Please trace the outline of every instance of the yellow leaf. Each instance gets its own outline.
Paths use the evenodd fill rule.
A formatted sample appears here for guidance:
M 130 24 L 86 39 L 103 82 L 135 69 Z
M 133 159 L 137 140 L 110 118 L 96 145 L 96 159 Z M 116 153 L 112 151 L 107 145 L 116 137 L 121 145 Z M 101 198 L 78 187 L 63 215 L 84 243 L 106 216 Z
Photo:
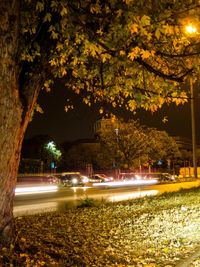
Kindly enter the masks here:
M 58 43 L 56 47 L 57 50 L 60 51 L 63 49 L 63 44 L 59 43 Z
M 80 89 L 78 88 L 76 88 L 75 91 L 76 94 L 79 94 L 80 93 Z
M 147 50 L 142 50 L 141 52 L 141 56 L 143 60 L 149 58 L 151 56 L 151 52 L 150 52 Z
M 66 75 L 67 73 L 66 69 L 62 67 L 61 66 L 60 72 L 62 76 L 62 77 Z
M 134 1 L 132 0 L 124 0 L 124 2 L 128 5 L 129 5 Z
M 89 100 L 86 98 L 84 98 L 83 101 L 86 105 L 87 104 L 89 103 Z
M 50 65 L 52 66 L 56 66 L 57 64 L 55 59 L 53 59 L 49 61 Z
M 42 109 L 39 104 L 36 104 L 35 106 L 35 110 L 40 113 L 42 113 L 40 114 L 44 113 Z M 22 239 L 21 240 L 22 242 Z M 23 242 L 24 242 L 24 241 L 23 240 Z
M 132 34 L 137 33 L 138 33 L 138 28 L 139 28 L 138 24 L 134 23 L 133 23 L 130 28 L 130 30 Z
M 49 23 L 51 20 L 51 14 L 50 13 L 46 13 L 45 17 L 44 18 L 44 22 L 48 21 Z
M 147 26 L 150 25 L 150 17 L 145 15 L 143 17 L 142 15 L 141 22 L 143 26 Z
M 101 115 L 104 111 L 103 107 L 101 107 L 99 111 L 99 112 Z
M 105 62 L 106 62 L 106 60 L 111 58 L 112 57 L 108 54 L 104 54 L 106 53 L 102 54 L 101 55 L 102 61 Z
M 124 50 L 120 50 L 119 54 L 121 55 L 119 56 L 124 56 L 125 55 L 125 51 Z
M 164 117 L 162 120 L 163 124 L 164 123 L 168 122 L 168 118 L 169 117 L 165 116 Z
M 97 35 L 98 33 L 101 37 L 103 34 L 102 28 L 101 28 L 97 30 Z
M 128 54 L 128 59 L 129 57 L 132 61 L 133 60 L 139 56 L 140 54 L 140 48 L 138 47 L 134 47 L 136 48 L 133 48 L 131 52 Z
M 159 40 L 161 36 L 161 32 L 159 28 L 157 28 L 155 32 L 155 37 Z

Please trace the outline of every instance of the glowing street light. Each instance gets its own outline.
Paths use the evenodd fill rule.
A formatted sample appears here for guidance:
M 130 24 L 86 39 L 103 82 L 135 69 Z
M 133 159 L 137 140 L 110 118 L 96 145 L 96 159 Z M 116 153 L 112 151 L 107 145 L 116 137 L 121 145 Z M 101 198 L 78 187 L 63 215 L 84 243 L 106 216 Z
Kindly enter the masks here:
M 192 34 L 190 35 L 195 34 L 197 33 L 197 28 L 191 24 L 187 25 L 185 28 L 185 32 L 188 34 Z

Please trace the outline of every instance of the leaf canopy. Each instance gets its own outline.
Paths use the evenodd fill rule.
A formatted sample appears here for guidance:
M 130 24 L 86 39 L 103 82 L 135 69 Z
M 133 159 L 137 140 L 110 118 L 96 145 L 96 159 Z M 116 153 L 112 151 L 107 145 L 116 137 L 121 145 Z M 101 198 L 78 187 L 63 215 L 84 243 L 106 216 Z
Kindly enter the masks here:
M 105 1 L 97 0 L 92 1 L 86 0 L 82 1 L 61 0 L 42 0 L 38 1 L 24 0 L 21 12 L 21 28 L 20 63 L 24 81 L 32 75 L 39 64 L 43 66 L 45 75 L 44 88 L 49 89 L 52 81 L 56 78 L 64 78 L 68 89 L 72 90 L 83 97 L 84 102 L 88 104 L 100 102 L 103 106 L 109 102 L 114 108 L 121 107 L 131 110 L 141 107 L 147 110 L 155 111 L 165 103 L 175 102 L 178 104 L 183 103 L 187 100 L 188 90 L 183 85 L 189 75 L 195 78 L 199 72 L 199 60 L 200 44 L 196 36 L 186 35 L 184 27 L 190 23 L 199 27 L 200 6 L 188 0 L 178 0 L 172 1 L 138 0 Z

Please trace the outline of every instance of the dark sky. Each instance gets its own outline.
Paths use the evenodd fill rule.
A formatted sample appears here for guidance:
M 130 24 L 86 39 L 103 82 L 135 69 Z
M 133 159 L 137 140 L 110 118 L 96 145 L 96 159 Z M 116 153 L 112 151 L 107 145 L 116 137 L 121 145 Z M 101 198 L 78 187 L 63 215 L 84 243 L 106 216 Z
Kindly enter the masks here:
M 41 134 L 48 134 L 55 142 L 60 143 L 66 141 L 73 141 L 78 139 L 93 138 L 94 134 L 94 123 L 99 117 L 99 115 L 95 108 L 90 108 L 82 105 L 78 100 L 78 96 L 76 96 L 77 100 L 76 106 L 74 110 L 66 113 L 64 109 L 65 104 L 67 103 L 68 93 L 66 89 L 60 85 L 50 93 L 42 92 L 39 97 L 38 101 L 44 110 L 44 114 L 36 113 L 33 119 L 30 123 L 27 130 L 25 138 L 29 138 Z M 150 112 L 140 111 L 137 112 L 137 116 L 140 120 L 140 123 L 151 127 L 155 127 L 160 130 L 164 130 L 175 137 L 177 135 L 191 138 L 191 122 L 190 103 L 186 104 L 177 106 L 172 104 L 163 108 L 152 114 Z M 196 108 L 196 127 L 197 143 L 200 144 L 200 106 L 199 99 Z M 162 121 L 164 116 L 168 116 L 168 122 L 164 123 Z

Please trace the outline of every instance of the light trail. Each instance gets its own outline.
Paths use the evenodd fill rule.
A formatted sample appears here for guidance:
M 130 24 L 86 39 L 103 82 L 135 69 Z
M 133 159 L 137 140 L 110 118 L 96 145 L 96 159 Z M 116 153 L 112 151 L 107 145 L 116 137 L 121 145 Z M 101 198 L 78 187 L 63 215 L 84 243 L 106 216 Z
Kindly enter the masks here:
M 123 186 L 128 186 L 133 185 L 137 186 L 144 185 L 153 185 L 158 183 L 158 180 L 154 179 L 150 179 L 152 180 L 138 180 L 122 181 L 106 182 L 97 183 L 93 183 L 93 186 L 106 186 L 110 187 Z
M 56 211 L 58 208 L 58 203 L 55 201 L 51 202 L 41 203 L 38 205 L 39 204 L 23 205 L 14 207 L 14 211 L 13 209 L 14 215 L 16 217 L 20 216 L 31 215 L 41 213 Z
M 15 190 L 15 195 L 23 195 L 32 194 L 45 193 L 54 192 L 58 191 L 58 186 L 51 186 L 53 185 L 49 186 L 49 185 L 47 186 L 42 186 L 26 187 L 17 187 Z
M 140 198 L 147 196 L 151 196 L 156 195 L 160 192 L 157 190 L 146 190 L 144 191 L 136 192 L 118 195 L 114 195 L 109 197 L 108 198 L 109 201 L 114 202 L 122 201 L 131 199 Z

